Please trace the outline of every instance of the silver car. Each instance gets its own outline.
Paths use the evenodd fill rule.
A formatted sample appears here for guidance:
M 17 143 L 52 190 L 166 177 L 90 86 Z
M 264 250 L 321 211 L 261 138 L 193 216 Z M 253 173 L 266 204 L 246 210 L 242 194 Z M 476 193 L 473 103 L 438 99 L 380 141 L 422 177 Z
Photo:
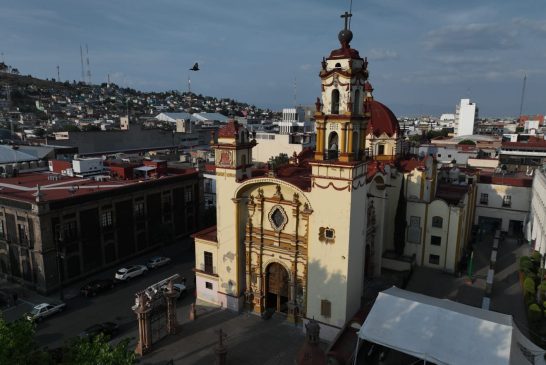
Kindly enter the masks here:
M 167 257 L 157 256 L 156 256 L 149 259 L 146 265 L 149 269 L 157 268 L 158 267 L 169 264 L 171 261 L 171 259 Z
M 146 266 L 142 265 L 132 265 L 125 268 L 122 268 L 117 271 L 115 275 L 115 279 L 121 281 L 127 281 L 131 279 L 132 278 L 145 274 L 148 270 Z

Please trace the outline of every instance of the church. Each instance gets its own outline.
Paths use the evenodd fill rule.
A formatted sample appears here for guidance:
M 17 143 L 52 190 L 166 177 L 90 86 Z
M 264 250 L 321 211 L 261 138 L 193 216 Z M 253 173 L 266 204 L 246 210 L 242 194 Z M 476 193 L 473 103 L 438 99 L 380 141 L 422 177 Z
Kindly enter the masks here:
M 290 163 L 273 171 L 258 170 L 252 166 L 252 154 L 257 142 L 249 132 L 235 121 L 230 121 L 220 130 L 214 143 L 217 192 L 217 225 L 194 234 L 196 262 L 195 270 L 197 299 L 237 311 L 249 311 L 259 315 L 269 311 L 285 313 L 287 321 L 302 323 L 314 318 L 321 325 L 321 337 L 331 340 L 360 307 L 366 279 L 380 274 L 382 253 L 393 248 L 394 234 L 394 220 L 403 178 L 396 170 L 395 163 L 401 152 L 401 135 L 396 117 L 386 106 L 374 100 L 372 87 L 368 80 L 368 60 L 349 44 L 354 36 L 346 23 L 351 14 L 345 13 L 345 27 L 338 35 L 340 46 L 322 60 L 319 75 L 321 82 L 321 97 L 316 100 L 316 148 L 293 156 Z

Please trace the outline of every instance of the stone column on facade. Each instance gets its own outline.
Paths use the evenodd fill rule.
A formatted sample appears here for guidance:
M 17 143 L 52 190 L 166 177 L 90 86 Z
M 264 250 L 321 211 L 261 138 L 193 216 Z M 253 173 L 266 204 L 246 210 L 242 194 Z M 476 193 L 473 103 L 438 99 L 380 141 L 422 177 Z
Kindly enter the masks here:
M 152 347 L 151 318 L 150 317 L 151 307 L 149 306 L 149 302 L 148 298 L 144 292 L 142 292 L 137 295 L 138 299 L 138 303 L 136 309 L 133 309 L 137 316 L 138 328 L 138 334 L 139 336 L 137 346 L 135 352 L 141 356 L 151 351 Z
M 164 293 L 165 298 L 167 305 L 166 312 L 167 318 L 167 333 L 172 335 L 177 333 L 178 328 L 178 324 L 176 312 L 176 301 L 180 294 L 174 287 L 173 281 L 170 279 L 167 285 L 167 289 Z
M 354 141 L 353 140 L 353 126 L 354 125 L 350 124 L 348 126 L 348 139 L 347 152 L 351 157 L 353 154 L 353 149 L 354 151 L 353 145 Z
M 347 153 L 346 144 L 347 126 L 346 124 L 342 124 L 341 126 L 339 144 L 339 151 L 340 155 L 343 154 Z
M 316 144 L 315 159 L 319 160 L 323 160 L 324 158 L 324 153 L 325 133 L 324 134 L 325 129 L 324 122 L 317 122 L 316 131 L 317 129 Z

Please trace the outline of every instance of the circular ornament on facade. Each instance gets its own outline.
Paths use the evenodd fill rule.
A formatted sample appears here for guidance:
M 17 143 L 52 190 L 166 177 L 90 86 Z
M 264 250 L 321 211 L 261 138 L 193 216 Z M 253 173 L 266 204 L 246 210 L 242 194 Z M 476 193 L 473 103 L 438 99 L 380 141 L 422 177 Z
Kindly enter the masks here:
M 286 213 L 282 206 L 278 205 L 275 205 L 270 211 L 268 215 L 268 218 L 273 229 L 277 232 L 279 232 L 283 230 L 286 225 L 288 221 L 288 218 Z

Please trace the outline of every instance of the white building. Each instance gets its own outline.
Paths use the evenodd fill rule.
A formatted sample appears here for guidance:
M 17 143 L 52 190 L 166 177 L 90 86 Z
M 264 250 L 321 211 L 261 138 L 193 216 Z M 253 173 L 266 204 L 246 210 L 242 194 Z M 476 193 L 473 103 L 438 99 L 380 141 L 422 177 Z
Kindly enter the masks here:
M 526 238 L 530 240 L 533 247 L 543 255 L 546 253 L 546 177 L 544 169 L 536 169 L 532 187 L 531 212 Z
M 279 129 L 279 134 L 306 133 L 310 133 L 314 132 L 314 123 L 310 121 L 305 121 L 305 110 L 301 107 L 297 107 L 295 108 L 283 108 L 283 114 L 282 121 L 278 123 Z
M 521 173 L 516 174 L 488 173 L 483 170 L 480 174 L 477 186 L 475 223 L 482 227 L 493 225 L 513 236 L 518 236 L 522 234 L 527 221 L 530 210 L 532 177 Z
M 290 158 L 294 153 L 298 154 L 306 148 L 313 148 L 315 145 L 315 134 L 282 134 L 258 132 L 255 136 L 256 142 L 258 143 L 254 150 L 253 161 L 256 162 L 268 162 L 273 157 L 277 156 L 281 153 L 286 153 Z
M 478 116 L 478 109 L 475 103 L 471 103 L 469 99 L 461 99 L 460 103 L 456 106 L 455 121 L 455 129 L 454 131 L 456 136 L 470 135 L 474 134 L 474 128 L 476 120 Z

